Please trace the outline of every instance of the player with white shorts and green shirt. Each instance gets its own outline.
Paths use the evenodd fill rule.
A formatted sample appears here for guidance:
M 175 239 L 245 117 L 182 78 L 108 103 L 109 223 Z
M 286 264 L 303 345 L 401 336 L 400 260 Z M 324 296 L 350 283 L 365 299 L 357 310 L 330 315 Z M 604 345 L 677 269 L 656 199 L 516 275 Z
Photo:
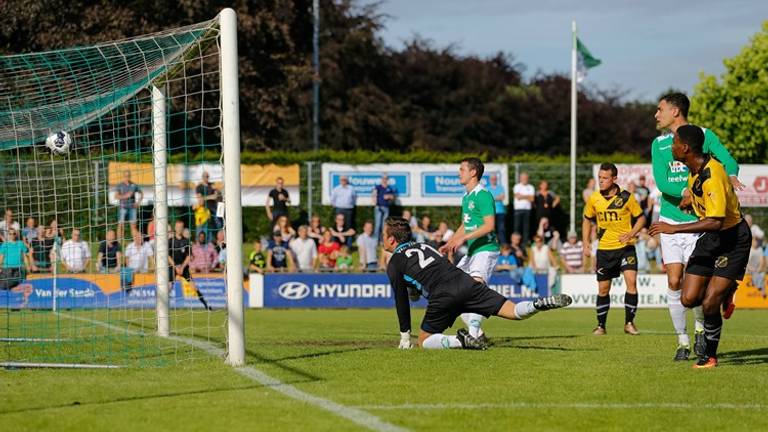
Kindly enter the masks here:
M 466 241 L 469 252 L 458 262 L 457 267 L 477 280 L 484 283 L 488 282 L 498 259 L 500 249 L 495 230 L 495 202 L 491 193 L 480 184 L 484 171 L 484 165 L 478 158 L 467 158 L 461 162 L 459 170 L 460 183 L 466 188 L 466 192 L 462 199 L 462 223 L 448 242 L 440 248 L 440 253 L 453 253 Z M 478 314 L 466 313 L 461 315 L 462 320 L 467 324 L 469 333 L 473 337 L 485 340 L 481 325 L 484 316 Z
M 696 216 L 679 208 L 684 195 L 688 193 L 687 184 L 689 175 L 688 168 L 683 164 L 674 160 L 671 148 L 674 133 L 678 127 L 688 124 L 687 116 L 690 105 L 688 97 L 681 93 L 671 93 L 660 97 L 655 116 L 658 129 L 672 132 L 656 138 L 652 144 L 652 163 L 654 179 L 660 192 L 660 221 L 672 224 L 690 223 L 697 220 Z M 685 309 L 681 303 L 681 282 L 684 269 L 700 235 L 692 233 L 680 233 L 676 234 L 660 234 L 662 258 L 667 272 L 669 286 L 668 295 L 668 304 L 673 325 L 678 336 L 678 345 L 675 360 L 687 360 L 690 353 L 690 341 L 687 333 Z M 737 178 L 739 168 L 737 163 L 720 141 L 715 133 L 708 129 L 703 128 L 705 139 L 703 150 L 705 154 L 710 154 L 723 164 L 735 189 L 739 190 L 744 188 Z M 695 339 L 694 350 L 697 355 L 704 355 L 704 316 L 700 306 L 694 309 L 695 319 Z

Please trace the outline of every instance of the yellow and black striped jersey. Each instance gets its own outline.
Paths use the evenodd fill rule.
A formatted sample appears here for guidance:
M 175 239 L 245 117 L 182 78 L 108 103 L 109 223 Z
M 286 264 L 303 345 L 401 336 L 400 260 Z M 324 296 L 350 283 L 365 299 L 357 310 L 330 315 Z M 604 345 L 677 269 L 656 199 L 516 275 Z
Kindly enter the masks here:
M 692 206 L 697 216 L 701 219 L 709 217 L 718 218 L 723 218 L 721 230 L 725 230 L 734 226 L 741 222 L 742 218 L 739 201 L 723 165 L 714 158 L 710 159 L 696 175 L 690 174 L 688 181 L 688 186 L 691 192 Z
M 619 241 L 620 236 L 631 231 L 636 219 L 642 215 L 642 210 L 631 192 L 620 189 L 613 197 L 607 198 L 602 195 L 600 191 L 593 192 L 584 208 L 584 217 L 597 223 L 598 249 L 603 250 L 613 250 L 622 248 L 630 244 L 634 244 L 634 239 L 626 244 Z

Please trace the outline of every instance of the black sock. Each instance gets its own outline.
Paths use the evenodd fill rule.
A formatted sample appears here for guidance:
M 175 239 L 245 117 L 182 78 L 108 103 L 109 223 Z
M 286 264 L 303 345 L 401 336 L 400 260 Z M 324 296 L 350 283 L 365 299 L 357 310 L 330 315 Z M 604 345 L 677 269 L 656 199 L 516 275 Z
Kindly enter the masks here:
M 598 323 L 599 327 L 605 328 L 608 314 L 610 307 L 610 295 L 602 296 L 598 295 L 596 304 L 596 308 Z
M 625 307 L 625 323 L 633 322 L 636 314 L 638 302 L 638 293 L 631 294 L 629 293 L 625 293 L 625 301 L 624 299 Z
M 706 348 L 705 353 L 707 357 L 716 357 L 722 328 L 723 321 L 720 312 L 715 313 L 717 314 L 709 315 L 705 315 L 704 324 L 704 332 L 706 344 Z

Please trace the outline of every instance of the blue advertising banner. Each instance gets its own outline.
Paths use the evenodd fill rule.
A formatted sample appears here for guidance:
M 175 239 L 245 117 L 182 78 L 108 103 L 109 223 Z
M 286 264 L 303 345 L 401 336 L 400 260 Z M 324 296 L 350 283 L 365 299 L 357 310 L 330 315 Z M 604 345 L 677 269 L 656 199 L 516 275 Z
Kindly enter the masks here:
M 394 295 L 387 276 L 383 273 L 369 274 L 304 274 L 300 273 L 290 274 L 277 274 L 270 273 L 263 275 L 251 274 L 251 306 L 270 308 L 394 308 Z M 494 274 L 491 278 L 489 286 L 506 297 L 514 301 L 531 300 L 539 296 L 536 290 L 527 288 L 507 274 Z M 537 284 L 546 288 L 546 274 L 542 278 L 537 277 Z M 411 306 L 426 308 L 426 300 L 422 299 Z
M 55 279 L 57 308 L 68 309 L 123 308 L 154 309 L 156 291 L 153 279 L 143 278 L 130 289 L 121 289 L 112 285 L 114 281 L 103 275 L 81 275 L 62 275 Z M 12 309 L 53 309 L 54 278 L 50 276 L 37 276 L 24 281 L 10 290 L 0 290 L 0 307 Z M 193 278 L 195 288 L 201 292 L 209 305 L 215 309 L 226 308 L 225 279 L 220 275 L 212 276 L 206 275 Z M 202 308 L 203 306 L 193 289 L 183 287 L 181 281 L 177 280 L 169 294 L 171 308 Z M 244 300 L 247 304 L 248 299 L 246 290 Z
M 451 197 L 460 198 L 466 193 L 466 189 L 460 182 L 458 174 L 454 174 L 442 172 L 423 172 L 421 176 L 421 193 L 423 197 Z M 490 176 L 495 175 L 501 178 L 501 172 L 486 172 L 482 179 L 483 185 L 487 187 L 490 183 Z
M 369 200 L 375 186 L 381 183 L 382 172 L 332 172 L 329 173 L 330 179 L 330 188 L 331 190 L 340 184 L 340 177 L 347 176 L 350 184 L 353 188 L 358 196 Z M 409 197 L 411 193 L 410 184 L 410 173 L 404 172 L 387 172 L 389 185 L 395 188 L 399 197 Z

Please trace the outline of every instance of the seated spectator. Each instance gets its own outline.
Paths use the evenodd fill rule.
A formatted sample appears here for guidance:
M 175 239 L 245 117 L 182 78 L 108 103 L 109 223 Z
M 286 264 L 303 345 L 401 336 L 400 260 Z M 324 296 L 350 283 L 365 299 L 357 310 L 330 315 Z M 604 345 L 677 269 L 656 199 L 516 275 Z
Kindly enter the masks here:
M 415 216 L 413 216 L 411 211 L 406 209 L 407 210 L 403 210 L 402 214 L 402 218 L 408 221 L 412 229 L 412 231 L 415 231 L 418 227 L 418 221 Z
M 273 231 L 280 232 L 283 242 L 287 244 L 296 237 L 296 231 L 292 228 L 289 220 L 287 215 L 281 215 L 277 217 L 276 222 L 273 228 Z
M 570 231 L 567 236 L 567 240 L 560 248 L 559 253 L 565 272 L 571 274 L 584 272 L 584 266 L 583 243 L 579 240 L 575 231 Z
M 91 254 L 88 244 L 80 239 L 80 229 L 73 229 L 71 239 L 64 242 L 61 248 L 61 261 L 66 272 L 73 273 L 81 273 L 86 271 L 90 262 Z M 57 227 L 52 226 L 53 234 L 58 231 Z M 46 237 L 53 238 L 49 237 L 47 232 Z
M 762 292 L 764 298 L 766 297 L 766 293 L 764 281 L 766 264 L 763 250 L 758 243 L 758 238 L 753 237 L 750 251 L 746 268 L 746 272 L 750 274 L 752 286 L 758 289 Z
M 753 222 L 752 214 L 745 214 L 744 218 L 750 228 L 753 238 L 756 239 L 759 246 L 763 246 L 764 235 L 764 231 L 757 224 Z
M 115 232 L 109 229 L 106 233 L 105 240 L 100 242 L 97 257 L 97 269 L 99 272 L 112 273 L 119 273 L 121 268 L 122 261 L 122 253 L 120 244 L 115 240 Z
M 522 238 L 521 234 L 517 232 L 513 232 L 513 233 L 510 237 L 510 248 L 512 249 L 512 253 L 517 260 L 517 267 L 525 267 L 527 260 L 527 252 L 526 248 L 522 244 Z
M 441 221 L 438 226 L 438 229 L 431 234 L 431 239 L 430 243 L 433 247 L 438 248 L 444 245 L 453 236 L 455 232 L 449 228 L 448 224 L 444 221 Z
M 38 234 L 38 230 L 37 230 L 35 218 L 31 217 L 27 218 L 25 227 L 21 229 L 22 235 L 21 241 L 22 240 L 28 245 L 30 245 L 33 239 L 37 238 Z
M 360 268 L 364 271 L 376 271 L 378 268 L 378 244 L 377 237 L 374 233 L 374 224 L 370 221 L 365 221 L 363 228 L 363 233 L 358 236 L 357 240 Z
M 326 230 L 323 234 L 322 240 L 318 248 L 318 269 L 322 271 L 326 271 L 334 269 L 335 267 L 337 255 L 341 245 L 333 240 L 330 230 Z
M 191 259 L 189 266 L 192 273 L 207 273 L 211 272 L 218 262 L 218 255 L 214 246 L 214 245 L 207 241 L 207 238 L 205 232 L 200 232 L 197 236 L 197 242 L 192 246 Z
M 336 260 L 335 265 L 335 269 L 338 271 L 348 272 L 352 270 L 354 261 L 349 251 L 349 247 L 345 245 L 340 247 Z
M 153 248 L 155 247 L 156 225 L 155 218 L 153 214 L 147 226 L 147 238 L 148 242 Z
M 26 271 L 30 268 L 29 261 L 29 250 L 26 244 L 22 241 L 18 240 L 19 232 L 13 227 L 7 229 L 4 242 L 0 244 L 0 290 L 7 289 L 12 289 L 19 285 L 24 279 Z
M 63 229 L 59 228 L 57 218 L 53 218 L 50 222 L 48 227 L 45 232 L 45 237 L 54 239 L 55 242 L 61 245 L 65 238 Z M 79 229 L 78 232 L 79 235 Z
M 145 242 L 142 234 L 138 231 L 133 231 L 133 241 L 126 247 L 125 254 L 125 266 L 130 269 L 135 273 L 148 273 L 151 266 L 154 267 L 154 254 L 153 249 L 149 242 Z
M 323 238 L 323 234 L 326 229 L 322 226 L 320 217 L 316 215 L 311 217 L 310 222 L 308 229 L 308 237 L 312 239 L 316 245 L 319 245 Z
M 45 227 L 41 225 L 37 227 L 37 235 L 30 241 L 31 259 L 31 272 L 42 273 L 52 272 L 52 263 L 54 260 L 54 254 L 52 254 L 54 243 L 54 239 L 45 237 Z
M 537 231 L 538 236 L 542 237 L 544 243 L 549 246 L 551 250 L 555 251 L 558 250 L 561 244 L 560 241 L 560 235 L 558 231 L 554 230 L 550 223 L 549 218 L 545 217 L 542 217 L 539 222 L 539 225 Z
M 313 270 L 315 261 L 317 258 L 317 247 L 314 241 L 308 237 L 308 228 L 305 224 L 298 227 L 298 237 L 290 241 L 289 245 L 295 256 L 298 270 L 304 272 L 308 272 Z
M 4 214 L 4 218 L 0 222 L 0 240 L 7 241 L 8 235 L 9 230 L 13 229 L 18 233 L 20 230 L 20 226 L 18 222 L 13 220 L 13 210 L 7 208 Z
M 512 249 L 510 245 L 505 243 L 506 244 L 501 245 L 500 253 L 495 266 L 494 269 L 495 272 L 510 272 L 517 268 L 517 261 L 516 257 L 512 253 Z
M 415 241 L 421 243 L 426 242 L 432 238 L 432 234 L 435 230 L 431 225 L 431 218 L 426 214 L 422 216 L 422 217 L 419 223 L 413 232 L 413 236 Z
M 345 229 L 345 216 L 341 213 L 337 213 L 335 217 L 335 224 L 329 229 L 335 241 L 342 245 L 351 246 L 352 244 L 353 238 L 356 233 L 355 229 L 351 227 Z
M 276 272 L 291 271 L 295 269 L 290 247 L 283 241 L 281 233 L 278 230 L 273 233 L 273 239 L 269 246 L 267 254 L 267 270 Z
M 215 225 L 215 223 L 212 219 L 212 215 L 210 210 L 206 205 L 203 196 L 199 192 L 196 196 L 196 201 L 193 207 L 193 211 L 195 228 L 195 232 L 198 237 L 200 233 L 204 233 L 208 238 L 209 234 L 209 225 Z
M 262 250 L 262 246 L 261 242 L 257 240 L 253 244 L 253 251 L 249 255 L 248 270 L 251 272 L 255 272 L 261 274 L 265 272 L 267 265 L 267 259 L 266 254 Z
M 226 233 L 224 229 L 222 229 L 216 232 L 216 237 L 214 245 L 214 248 L 217 254 L 218 258 L 217 262 L 212 271 L 220 272 L 224 271 L 226 262 Z

